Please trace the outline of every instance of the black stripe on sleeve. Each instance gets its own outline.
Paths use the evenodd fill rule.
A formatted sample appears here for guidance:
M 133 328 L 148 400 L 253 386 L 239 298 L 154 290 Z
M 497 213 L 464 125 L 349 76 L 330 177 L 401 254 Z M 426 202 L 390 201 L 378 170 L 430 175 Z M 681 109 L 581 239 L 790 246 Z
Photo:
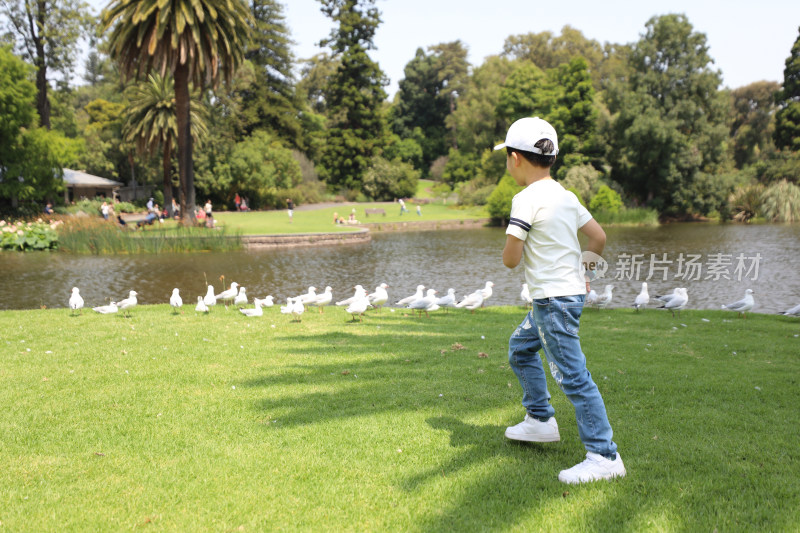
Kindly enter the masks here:
M 514 218 L 510 218 L 509 221 L 509 225 L 512 225 L 520 227 L 522 229 L 527 232 L 531 230 L 531 225 L 520 219 Z

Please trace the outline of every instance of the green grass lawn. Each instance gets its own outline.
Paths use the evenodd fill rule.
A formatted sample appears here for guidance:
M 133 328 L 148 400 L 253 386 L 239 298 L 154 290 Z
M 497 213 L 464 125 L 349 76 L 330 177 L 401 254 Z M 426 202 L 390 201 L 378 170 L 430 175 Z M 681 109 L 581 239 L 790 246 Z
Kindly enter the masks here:
M 385 223 L 405 221 L 434 220 L 449 220 L 489 218 L 483 206 L 462 209 L 440 203 L 433 203 L 422 205 L 422 216 L 417 216 L 413 203 L 407 202 L 407 207 L 411 212 L 400 215 L 399 204 L 388 202 L 372 202 L 374 203 L 343 204 L 318 209 L 302 210 L 295 209 L 291 224 L 286 210 L 242 212 L 219 212 L 214 214 L 215 219 L 221 224 L 235 231 L 241 231 L 243 235 L 262 234 L 307 233 L 346 231 L 355 231 L 359 226 L 333 224 L 333 214 L 337 213 L 347 219 L 352 209 L 356 208 L 356 219 L 363 223 Z M 382 208 L 387 215 L 365 215 L 366 208 Z
M 340 307 L 306 313 L 300 323 L 272 308 L 256 319 L 217 306 L 208 316 L 196 316 L 192 307 L 175 316 L 167 305 L 135 307 L 130 318 L 85 313 L 71 318 L 67 309 L 0 312 L 0 527 L 9 531 L 254 531 L 277 530 L 328 531 L 797 531 L 800 527 L 800 321 L 753 313 L 746 321 L 720 311 L 687 311 L 678 319 L 657 311 L 586 310 L 581 333 L 590 369 L 603 394 L 628 478 L 571 487 L 557 482 L 558 471 L 584 459 L 572 408 L 550 380 L 562 440 L 559 444 L 522 444 L 504 439 L 504 428 L 522 420 L 521 391 L 506 359 L 507 338 L 525 314 L 521 308 L 491 306 L 476 313 L 450 312 L 419 319 L 386 309 L 355 323 Z

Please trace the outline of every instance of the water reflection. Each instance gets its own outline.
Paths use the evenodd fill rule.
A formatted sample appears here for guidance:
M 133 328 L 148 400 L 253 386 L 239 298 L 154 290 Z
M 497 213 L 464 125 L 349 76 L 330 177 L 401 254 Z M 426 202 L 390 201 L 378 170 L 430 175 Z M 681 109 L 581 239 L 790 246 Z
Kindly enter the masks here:
M 222 290 L 222 275 L 226 284 L 236 280 L 252 296 L 274 295 L 278 301 L 305 291 L 310 284 L 321 290 L 330 284 L 336 300 L 351 296 L 354 284 L 362 284 L 370 291 L 381 282 L 389 283 L 391 302 L 413 293 L 419 283 L 443 293 L 452 286 L 460 296 L 479 288 L 489 279 L 495 283 L 492 305 L 518 304 L 523 273 L 521 267 L 510 271 L 501 264 L 501 251 L 506 237 L 500 228 L 481 229 L 375 234 L 371 243 L 261 251 L 124 256 L 78 256 L 56 253 L 0 253 L 0 265 L 4 275 L 0 287 L 0 309 L 66 307 L 71 286 L 79 286 L 88 306 L 123 298 L 131 288 L 139 292 L 140 303 L 166 303 L 173 288 L 178 286 L 187 304 L 205 293 L 206 281 Z M 599 291 L 608 281 L 616 286 L 614 307 L 629 307 L 647 275 L 651 296 L 684 285 L 690 290 L 690 308 L 713 309 L 742 297 L 746 288 L 754 289 L 758 312 L 777 312 L 800 303 L 800 278 L 796 266 L 800 258 L 800 225 L 758 226 L 694 224 L 676 224 L 652 228 L 609 228 L 605 257 L 611 267 L 605 279 L 594 283 Z M 701 255 L 699 279 L 681 279 L 678 265 L 680 255 Z M 715 253 L 729 258 L 728 279 L 709 277 L 708 263 Z M 745 259 L 759 256 L 757 277 L 753 271 L 735 274 L 736 259 L 741 253 Z M 639 271 L 624 266 L 641 253 Z M 649 273 L 651 254 L 659 261 L 662 268 Z

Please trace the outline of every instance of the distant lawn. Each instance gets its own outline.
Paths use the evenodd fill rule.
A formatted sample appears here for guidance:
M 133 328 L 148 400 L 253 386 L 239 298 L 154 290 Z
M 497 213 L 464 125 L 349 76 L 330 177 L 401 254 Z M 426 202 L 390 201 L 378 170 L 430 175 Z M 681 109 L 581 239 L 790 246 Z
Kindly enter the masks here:
M 473 314 L 456 310 L 419 319 L 386 309 L 354 323 L 342 308 L 328 307 L 323 315 L 309 310 L 298 323 L 271 307 L 263 317 L 250 319 L 218 306 L 207 316 L 195 315 L 192 305 L 176 316 L 166 304 L 133 308 L 131 318 L 87 312 L 72 318 L 66 309 L 0 312 L 0 529 L 11 531 L 495 531 L 797 531 L 800 527 L 800 392 L 800 322 L 786 317 L 751 314 L 746 321 L 720 311 L 685 311 L 680 319 L 658 311 L 586 310 L 580 330 L 590 369 L 603 394 L 628 478 L 573 487 L 559 483 L 556 474 L 584 457 L 571 405 L 548 377 L 563 442 L 526 445 L 504 439 L 504 428 L 522 420 L 521 390 L 507 362 L 507 338 L 524 316 L 521 307 L 490 307 Z
M 292 223 L 289 222 L 287 210 L 240 212 L 218 212 L 213 215 L 218 222 L 233 230 L 241 231 L 243 235 L 262 234 L 307 233 L 345 231 L 354 231 L 359 226 L 333 224 L 334 212 L 347 219 L 352 209 L 356 209 L 356 219 L 362 223 L 378 223 L 425 220 L 448 220 L 489 218 L 483 206 L 460 209 L 453 206 L 434 203 L 422 205 L 422 216 L 417 216 L 414 203 L 406 202 L 410 212 L 401 216 L 399 204 L 388 202 L 377 202 L 373 203 L 343 204 L 319 209 L 295 210 Z M 365 215 L 366 208 L 383 208 L 387 215 Z

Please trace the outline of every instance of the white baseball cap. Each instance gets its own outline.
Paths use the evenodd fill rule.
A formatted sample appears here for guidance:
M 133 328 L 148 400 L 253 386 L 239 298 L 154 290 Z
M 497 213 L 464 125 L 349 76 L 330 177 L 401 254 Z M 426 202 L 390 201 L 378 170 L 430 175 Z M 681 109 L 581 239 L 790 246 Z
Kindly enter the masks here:
M 515 121 L 509 128 L 506 137 L 505 142 L 495 146 L 493 150 L 498 150 L 506 147 L 548 156 L 555 156 L 558 152 L 558 140 L 556 131 L 548 122 L 538 117 L 527 117 Z M 552 152 L 545 153 L 534 145 L 542 139 L 550 140 L 553 144 L 554 148 Z

